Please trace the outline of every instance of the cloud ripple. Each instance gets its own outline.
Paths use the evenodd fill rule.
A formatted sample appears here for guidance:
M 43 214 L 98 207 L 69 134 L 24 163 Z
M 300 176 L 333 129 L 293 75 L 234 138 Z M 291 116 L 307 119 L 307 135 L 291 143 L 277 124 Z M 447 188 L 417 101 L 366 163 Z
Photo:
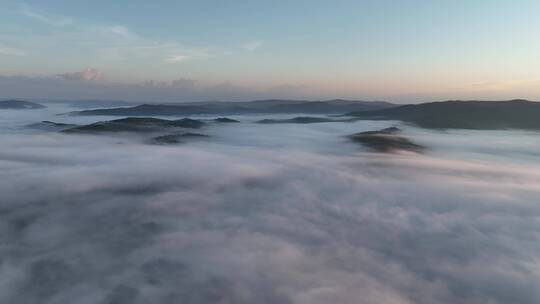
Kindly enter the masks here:
M 432 151 L 426 155 L 379 156 L 343 141 L 339 147 L 322 139 L 321 146 L 337 147 L 330 152 L 313 146 L 290 145 L 295 138 L 281 133 L 280 148 L 261 147 L 263 140 L 233 139 L 242 130 L 264 135 L 275 132 L 272 126 L 241 125 L 210 132 L 222 137 L 214 142 L 172 147 L 143 145 L 133 140 L 36 134 L 3 134 L 0 156 L 0 235 L 0 302 L 11 303 L 390 303 L 538 303 L 540 278 L 540 207 L 538 203 L 540 180 L 538 162 L 523 163 L 483 154 L 483 161 L 475 160 L 471 152 L 467 158 L 442 153 L 436 141 L 444 136 L 451 144 L 457 142 L 454 134 L 435 134 L 411 130 L 418 140 L 431 145 Z M 301 139 L 330 137 L 364 125 L 345 125 L 336 129 L 324 124 L 292 128 Z M 478 134 L 472 134 L 483 147 L 492 147 Z

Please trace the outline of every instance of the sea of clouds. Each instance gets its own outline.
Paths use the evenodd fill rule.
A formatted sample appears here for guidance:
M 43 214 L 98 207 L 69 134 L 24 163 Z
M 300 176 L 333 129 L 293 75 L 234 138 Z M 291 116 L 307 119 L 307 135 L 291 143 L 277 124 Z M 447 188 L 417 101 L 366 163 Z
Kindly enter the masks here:
M 25 129 L 23 125 L 42 120 L 77 122 L 104 119 L 100 117 L 55 116 L 68 109 L 55 107 L 41 110 L 0 112 L 0 303 L 94 304 L 191 303 L 387 303 L 540 303 L 540 133 L 516 131 L 431 131 L 400 125 L 411 139 L 428 147 L 426 154 L 377 154 L 346 140 L 345 135 L 399 124 L 395 122 L 376 122 L 264 125 L 252 123 L 265 117 L 237 117 L 243 123 L 208 126 L 199 131 L 211 135 L 209 139 L 170 146 L 150 145 L 136 137 L 72 135 Z

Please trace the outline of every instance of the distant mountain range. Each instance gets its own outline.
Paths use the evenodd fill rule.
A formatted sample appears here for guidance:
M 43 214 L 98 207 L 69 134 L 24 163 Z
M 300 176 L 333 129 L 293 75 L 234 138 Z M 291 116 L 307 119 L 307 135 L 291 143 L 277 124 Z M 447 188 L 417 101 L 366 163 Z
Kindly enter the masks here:
M 336 119 L 321 117 L 298 116 L 300 117 L 296 117 L 288 119 L 264 119 L 257 121 L 257 123 L 266 124 L 292 124 L 290 123 L 299 124 L 310 124 L 314 123 L 337 122 L 351 122 L 355 120 L 347 119 Z
M 187 118 L 176 120 L 169 120 L 147 117 L 130 117 L 126 118 L 107 121 L 102 121 L 86 125 L 77 126 L 62 130 L 65 133 L 92 133 L 96 134 L 99 133 L 122 132 L 157 132 L 165 129 L 178 128 L 192 128 L 194 129 L 202 127 L 205 123 L 201 121 Z
M 399 120 L 417 125 L 426 128 L 451 129 L 519 129 L 540 130 L 540 103 L 521 99 L 501 101 L 453 100 L 418 104 L 400 105 L 379 101 L 358 101 L 337 99 L 324 101 L 286 100 L 270 99 L 245 102 L 197 102 L 177 104 L 145 104 L 132 106 L 84 110 L 70 113 L 76 115 L 91 115 L 144 117 L 155 116 L 186 116 L 199 114 L 220 115 L 249 114 L 337 114 L 350 117 L 341 119 L 300 117 L 286 120 L 263 120 L 259 123 L 310 123 L 340 121 L 344 122 L 358 120 Z M 46 107 L 40 104 L 19 100 L 5 100 L 0 102 L 0 109 L 36 109 Z M 93 105 L 98 105 L 98 101 L 90 101 Z
M 399 120 L 412 123 L 425 128 L 454 129 L 521 129 L 540 130 L 540 103 L 519 99 L 515 100 L 501 101 L 449 101 L 426 103 L 415 105 L 405 105 L 386 109 L 371 111 L 357 111 L 346 114 L 348 116 L 353 116 L 360 119 L 369 120 Z
M 246 102 L 211 102 L 176 104 L 146 104 L 130 107 L 86 110 L 73 113 L 80 115 L 145 116 L 162 116 L 173 115 L 177 116 L 199 114 L 229 115 L 234 114 L 249 114 L 258 113 L 262 114 L 295 113 L 318 114 L 344 114 L 362 120 L 399 120 L 415 124 L 421 127 L 447 129 L 457 128 L 462 129 L 529 129 L 540 130 L 540 103 L 520 99 L 503 101 L 478 101 L 474 100 L 466 101 L 453 100 L 400 106 L 385 102 L 379 102 L 340 100 L 316 101 L 292 100 L 262 100 Z M 294 121 L 273 121 L 269 120 L 264 122 L 272 123 L 283 122 L 296 122 Z
M 4 101 L 0 101 L 0 109 L 34 109 L 45 108 L 45 106 L 37 103 L 27 101 L 17 100 L 2 100 Z
M 261 100 L 245 102 L 204 102 L 173 104 L 146 104 L 130 107 L 126 107 L 103 109 L 85 110 L 73 113 L 80 115 L 102 115 L 125 116 L 154 116 L 208 114 L 221 115 L 244 114 L 265 113 L 269 114 L 276 113 L 296 113 L 319 114 L 340 114 L 355 111 L 379 110 L 396 106 L 388 102 L 376 101 L 362 101 L 340 100 L 315 101 L 295 100 L 274 100 Z
M 66 105 L 70 107 L 81 109 L 91 109 L 107 107 L 124 107 L 133 106 L 139 104 L 139 103 L 132 102 L 119 100 L 100 100 L 82 99 L 80 100 L 53 100 L 39 101 L 45 104 L 59 104 Z

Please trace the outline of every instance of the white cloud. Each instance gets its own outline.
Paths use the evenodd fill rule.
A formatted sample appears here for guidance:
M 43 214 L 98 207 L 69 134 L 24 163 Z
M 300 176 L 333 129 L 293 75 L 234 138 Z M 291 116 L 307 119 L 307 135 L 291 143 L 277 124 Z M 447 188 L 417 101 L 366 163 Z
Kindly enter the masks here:
M 171 55 L 168 56 L 165 61 L 171 63 L 179 63 L 194 59 L 210 56 L 207 49 L 191 49 L 183 48 L 177 45 L 172 44 L 163 50 L 170 52 Z
M 26 4 L 22 4 L 21 7 L 22 12 L 25 16 L 49 25 L 56 26 L 65 26 L 73 24 L 73 19 L 68 17 L 52 15 L 41 12 L 38 12 L 33 8 Z
M 68 73 L 57 75 L 60 77 L 67 80 L 75 80 L 94 81 L 99 81 L 104 79 L 103 73 L 100 71 L 96 69 L 92 68 L 86 68 L 86 69 L 80 72 Z
M 126 36 L 130 35 L 130 32 L 128 28 L 124 26 L 111 26 L 110 29 L 112 33 L 117 34 L 122 36 Z
M 181 54 L 175 54 L 177 55 L 173 55 L 168 58 L 167 61 L 173 63 L 177 63 L 185 61 L 191 58 L 190 57 L 190 56 L 185 55 Z
M 246 50 L 250 51 L 254 51 L 258 49 L 263 46 L 263 41 L 258 40 L 254 40 L 252 41 L 251 41 L 244 43 L 241 47 Z
M 103 28 L 106 34 L 110 34 L 117 38 L 130 39 L 136 40 L 141 38 L 127 27 L 122 25 L 115 25 L 113 26 L 107 26 Z

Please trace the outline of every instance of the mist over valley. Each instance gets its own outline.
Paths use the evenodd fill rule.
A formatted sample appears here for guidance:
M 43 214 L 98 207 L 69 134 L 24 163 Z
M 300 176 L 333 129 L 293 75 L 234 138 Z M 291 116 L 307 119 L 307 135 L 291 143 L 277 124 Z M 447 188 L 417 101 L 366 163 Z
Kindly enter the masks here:
M 496 130 L 432 129 L 397 120 L 359 120 L 349 116 L 302 113 L 212 114 L 123 116 L 65 115 L 78 110 L 69 104 L 45 103 L 44 109 L 0 111 L 0 253 L 0 303 L 15 303 L 330 303 L 405 303 L 537 303 L 539 299 L 540 270 L 538 266 L 540 247 L 540 142 L 537 130 Z

